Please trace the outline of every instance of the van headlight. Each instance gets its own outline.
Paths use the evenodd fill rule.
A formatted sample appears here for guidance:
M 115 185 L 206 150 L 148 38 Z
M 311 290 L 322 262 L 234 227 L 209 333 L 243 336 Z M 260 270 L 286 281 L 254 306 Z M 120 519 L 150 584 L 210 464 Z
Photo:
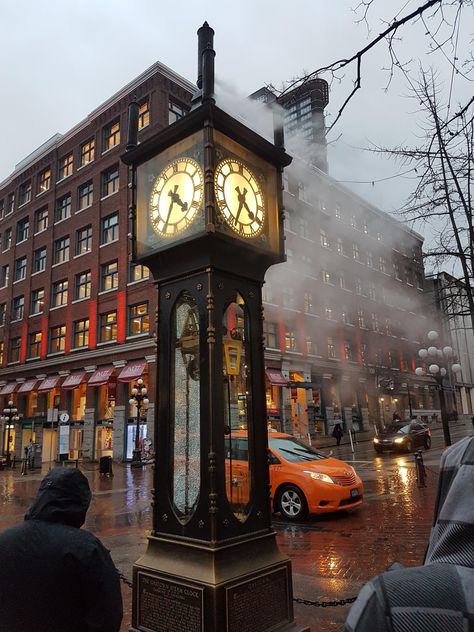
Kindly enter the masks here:
M 334 482 L 331 477 L 325 474 L 311 471 L 306 471 L 305 469 L 304 473 L 308 474 L 309 476 L 315 480 L 318 480 L 327 483 L 334 483 Z
M 379 443 L 380 441 L 378 437 L 374 437 L 373 442 L 375 443 Z
M 399 438 L 394 439 L 394 442 L 398 444 L 403 443 L 404 439 L 403 437 L 399 437 Z

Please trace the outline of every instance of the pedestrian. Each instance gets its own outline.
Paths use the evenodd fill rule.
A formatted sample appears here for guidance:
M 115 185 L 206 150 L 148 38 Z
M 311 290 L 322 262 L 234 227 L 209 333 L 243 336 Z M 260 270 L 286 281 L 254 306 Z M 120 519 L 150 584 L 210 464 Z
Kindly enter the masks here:
M 22 524 L 0 533 L 0 632 L 119 632 L 122 617 L 122 603 L 119 576 L 108 551 L 91 532 L 81 529 L 92 497 L 87 478 L 77 469 L 57 468 L 50 471 L 41 482 L 38 493 Z
M 342 424 L 337 423 L 334 427 L 332 434 L 332 436 L 336 439 L 337 445 L 338 446 L 340 446 L 341 440 L 343 435 L 343 431 L 341 425 Z
M 31 437 L 27 447 L 27 452 L 28 468 L 31 469 L 34 467 L 34 450 L 35 448 L 32 440 Z
M 422 632 L 434 630 L 454 630 L 474 632 L 474 437 L 467 437 L 450 447 L 442 456 L 433 528 L 423 566 L 406 568 L 400 566 L 375 577 L 363 587 L 350 611 L 344 628 L 345 632 Z

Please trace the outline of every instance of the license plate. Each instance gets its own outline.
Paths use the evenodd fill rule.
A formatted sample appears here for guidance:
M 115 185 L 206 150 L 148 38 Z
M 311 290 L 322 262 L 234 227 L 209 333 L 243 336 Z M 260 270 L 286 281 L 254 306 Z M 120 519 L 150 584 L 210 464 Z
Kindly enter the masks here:
M 359 490 L 357 489 L 352 489 L 350 493 L 351 497 L 355 497 L 359 495 Z

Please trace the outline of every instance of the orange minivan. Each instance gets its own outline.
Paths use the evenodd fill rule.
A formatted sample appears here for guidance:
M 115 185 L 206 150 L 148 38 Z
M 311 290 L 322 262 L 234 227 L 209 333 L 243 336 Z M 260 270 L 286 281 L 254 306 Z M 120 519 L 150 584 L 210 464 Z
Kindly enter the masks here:
M 304 519 L 309 513 L 317 514 L 349 509 L 359 506 L 363 501 L 363 484 L 353 467 L 340 460 L 324 454 L 316 450 L 292 436 L 284 433 L 270 432 L 268 436 L 269 450 L 268 457 L 272 500 L 274 510 L 280 513 L 282 517 L 294 521 Z M 246 432 L 236 431 L 226 438 L 226 471 L 231 476 L 236 495 L 241 495 L 242 501 L 248 499 L 247 473 L 248 469 L 248 441 Z

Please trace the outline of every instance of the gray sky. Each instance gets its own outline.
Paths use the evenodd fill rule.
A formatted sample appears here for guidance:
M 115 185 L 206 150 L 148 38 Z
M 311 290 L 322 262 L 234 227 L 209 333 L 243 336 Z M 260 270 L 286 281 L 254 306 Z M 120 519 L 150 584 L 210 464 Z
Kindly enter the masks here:
M 244 96 L 270 82 L 279 87 L 284 81 L 311 71 L 338 58 L 350 56 L 368 43 L 366 25 L 355 23 L 357 16 L 352 10 L 359 0 L 242 0 L 232 3 L 206 0 L 173 2 L 145 0 L 51 0 L 41 3 L 30 0 L 0 0 L 0 77 L 2 89 L 0 124 L 0 180 L 7 177 L 17 163 L 56 132 L 64 133 L 120 88 L 158 60 L 193 82 L 196 78 L 197 29 L 206 19 L 215 30 L 216 74 L 221 82 Z M 408 141 L 419 131 L 416 104 L 401 96 L 408 93 L 406 84 L 396 76 L 388 93 L 384 92 L 388 76 L 382 69 L 390 64 L 386 48 L 383 44 L 363 60 L 362 88 L 329 138 L 335 141 L 330 151 L 330 174 L 341 180 L 372 181 L 391 176 L 402 170 L 397 165 L 352 148 L 367 146 L 369 141 L 389 145 Z M 420 25 L 404 29 L 399 48 L 405 59 L 421 57 L 425 66 L 432 64 L 440 68 L 445 90 L 449 89 L 451 76 L 449 67 L 439 54 L 426 57 L 425 53 L 429 39 Z M 398 207 L 412 184 L 404 177 L 374 184 L 347 184 L 355 191 L 387 211 Z M 380 16 L 391 21 L 406 3 L 399 0 L 375 0 L 371 16 L 372 36 L 384 29 Z M 329 123 L 352 85 L 353 68 L 339 74 L 343 80 L 333 86 L 327 111 Z M 456 75 L 453 88 L 453 104 L 457 93 L 468 94 L 473 88 Z M 404 14 L 422 3 L 408 0 Z M 466 35 L 461 28 L 460 41 Z

